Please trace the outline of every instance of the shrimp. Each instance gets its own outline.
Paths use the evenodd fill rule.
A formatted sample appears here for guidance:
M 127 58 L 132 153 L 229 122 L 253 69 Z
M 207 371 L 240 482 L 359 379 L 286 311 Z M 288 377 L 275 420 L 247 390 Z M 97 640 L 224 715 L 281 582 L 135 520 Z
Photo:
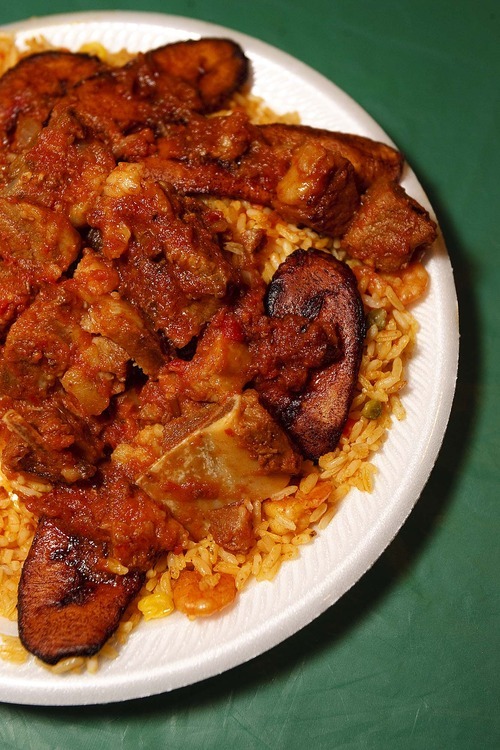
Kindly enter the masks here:
M 381 274 L 382 278 L 393 288 L 403 305 L 407 306 L 423 296 L 428 286 L 429 276 L 428 272 L 421 262 L 415 262 L 410 264 L 405 268 L 396 273 L 385 273 Z
M 372 296 L 379 296 L 382 306 L 387 307 L 389 303 L 386 298 L 388 285 L 392 288 L 402 304 L 406 306 L 421 298 L 425 294 L 429 280 L 429 274 L 422 262 L 418 261 L 410 263 L 407 267 L 396 272 L 387 272 L 383 273 L 377 272 L 369 266 L 362 264 L 357 264 L 352 267 L 358 282 L 359 287 L 362 293 L 366 291 Z
M 216 574 L 216 579 L 209 581 L 215 585 L 209 585 L 197 571 L 185 569 L 180 573 L 178 580 L 173 583 L 173 596 L 175 608 L 192 618 L 211 615 L 223 609 L 234 601 L 236 594 L 236 584 L 233 576 L 225 573 Z

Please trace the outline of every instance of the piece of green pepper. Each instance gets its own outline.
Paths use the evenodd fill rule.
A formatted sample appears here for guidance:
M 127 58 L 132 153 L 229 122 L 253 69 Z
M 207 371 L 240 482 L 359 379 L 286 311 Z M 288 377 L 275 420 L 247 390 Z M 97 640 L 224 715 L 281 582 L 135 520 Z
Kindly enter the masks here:
M 376 419 L 381 416 L 382 410 L 382 404 L 379 400 L 371 399 L 365 404 L 361 412 L 362 416 L 368 419 Z
M 378 330 L 382 330 L 386 327 L 387 319 L 387 311 L 383 308 L 372 308 L 368 313 L 366 317 L 367 321 L 367 326 L 370 327 L 374 324 L 377 326 Z

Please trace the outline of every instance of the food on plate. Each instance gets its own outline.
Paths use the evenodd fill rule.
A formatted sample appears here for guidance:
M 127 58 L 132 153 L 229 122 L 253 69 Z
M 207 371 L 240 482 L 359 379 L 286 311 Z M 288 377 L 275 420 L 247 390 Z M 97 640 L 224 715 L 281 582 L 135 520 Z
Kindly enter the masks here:
M 316 460 L 336 447 L 348 416 L 358 376 L 365 333 L 364 311 L 354 275 L 346 264 L 327 254 L 312 250 L 308 251 L 296 250 L 279 266 L 268 287 L 266 295 L 266 312 L 272 318 L 284 319 L 292 315 L 299 315 L 301 319 L 318 324 L 326 336 L 325 354 L 320 361 L 316 360 L 307 377 L 301 380 L 302 386 L 290 379 L 290 370 L 297 372 L 297 363 L 284 360 L 279 363 L 279 374 L 272 377 L 260 376 L 257 381 L 257 389 L 266 408 L 283 424 L 304 456 Z M 301 376 L 308 372 L 307 352 L 302 350 L 300 360 Z
M 142 614 L 147 619 L 179 610 L 191 617 L 211 615 L 230 605 L 249 578 L 272 578 L 283 560 L 296 556 L 299 545 L 313 539 L 318 521 L 326 524 L 351 486 L 370 490 L 373 470 L 369 457 L 380 445 L 393 415 L 405 415 L 397 394 L 405 385 L 403 363 L 415 339 L 416 323 L 404 306 L 424 295 L 428 277 L 419 257 L 436 237 L 436 226 L 426 211 L 399 186 L 404 157 L 394 148 L 358 135 L 328 132 L 271 115 L 249 92 L 249 63 L 241 47 L 227 38 L 180 41 L 115 62 L 108 54 L 46 50 L 24 55 L 0 79 L 0 402 L 3 486 L 0 510 L 9 559 L 0 557 L 5 615 L 17 616 L 22 646 L 48 665 L 77 665 L 105 649 Z
M 429 219 L 427 211 L 404 191 L 395 181 L 381 177 L 368 187 L 363 197 L 361 205 L 342 238 L 342 246 L 350 256 L 373 266 L 378 270 L 389 272 L 402 270 L 419 250 L 428 247 L 435 239 L 435 226 Z
M 41 518 L 31 548 L 23 567 L 19 604 L 19 631 L 22 642 L 28 644 L 33 652 L 47 663 L 56 663 L 67 653 L 72 655 L 87 654 L 101 647 L 103 642 L 115 631 L 126 606 L 140 590 L 144 575 L 140 572 L 129 572 L 123 575 L 113 574 L 106 570 L 104 545 L 99 545 L 86 538 L 76 537 L 50 518 Z

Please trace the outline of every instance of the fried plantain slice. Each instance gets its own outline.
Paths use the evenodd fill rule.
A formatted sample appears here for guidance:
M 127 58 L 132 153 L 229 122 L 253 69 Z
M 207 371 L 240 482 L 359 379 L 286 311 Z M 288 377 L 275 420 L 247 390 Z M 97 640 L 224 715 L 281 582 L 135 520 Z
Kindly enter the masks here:
M 302 315 L 305 325 L 313 322 L 321 326 L 330 343 L 330 350 L 326 354 L 323 364 L 310 369 L 307 381 L 299 391 L 284 392 L 274 389 L 272 383 L 260 382 L 257 387 L 264 405 L 286 429 L 303 454 L 314 460 L 335 449 L 347 419 L 357 380 L 365 333 L 364 311 L 353 273 L 348 266 L 325 252 L 297 250 L 279 266 L 268 288 L 265 302 L 268 315 L 279 318 L 294 315 Z
M 152 68 L 180 79 L 195 86 L 203 103 L 203 112 L 212 112 L 226 104 L 232 95 L 243 86 L 247 79 L 249 71 L 249 63 L 241 47 L 233 41 L 228 39 L 206 37 L 199 40 L 188 40 L 169 44 L 149 52 L 144 56 Z
M 52 519 L 43 516 L 40 521 L 28 556 L 24 564 L 18 594 L 19 636 L 26 649 L 48 664 L 54 664 L 68 656 L 90 656 L 96 654 L 117 628 L 125 609 L 139 591 L 144 578 L 141 572 L 130 572 L 124 575 L 113 574 L 106 571 L 105 549 L 102 545 L 81 537 L 74 536 Z

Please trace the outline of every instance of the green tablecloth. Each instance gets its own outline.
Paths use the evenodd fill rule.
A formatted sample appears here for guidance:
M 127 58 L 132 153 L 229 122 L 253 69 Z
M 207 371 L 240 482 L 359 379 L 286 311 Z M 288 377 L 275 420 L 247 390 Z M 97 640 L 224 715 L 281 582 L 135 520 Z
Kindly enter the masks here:
M 316 748 L 443 748 L 483 750 L 500 747 L 499 688 L 499 516 L 497 500 L 500 458 L 499 253 L 500 192 L 498 188 L 500 115 L 500 4 L 495 0 L 255 0 L 245 3 L 234 0 L 128 0 L 101 2 L 97 0 L 23 0 L 1 3 L 0 24 L 51 13 L 114 9 L 155 11 L 195 17 L 237 29 L 280 47 L 320 71 L 353 96 L 382 126 L 406 154 L 439 216 L 453 263 L 461 313 L 461 359 L 456 397 L 449 427 L 437 464 L 414 512 L 387 551 L 355 587 L 311 625 L 270 652 L 219 677 L 172 693 L 124 704 L 81 708 L 45 708 L 4 705 L 0 707 L 0 749 L 152 748 L 304 748 L 310 743 Z

